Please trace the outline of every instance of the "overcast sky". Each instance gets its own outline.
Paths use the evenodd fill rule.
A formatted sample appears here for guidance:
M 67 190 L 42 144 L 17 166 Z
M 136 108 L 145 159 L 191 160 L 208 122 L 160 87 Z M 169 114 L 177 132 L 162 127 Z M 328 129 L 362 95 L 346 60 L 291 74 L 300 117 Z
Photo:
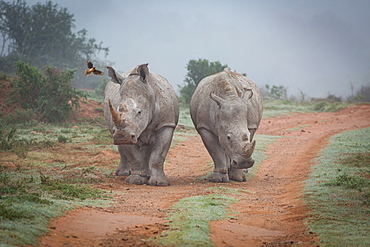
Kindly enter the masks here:
M 149 63 L 149 70 L 167 78 L 178 92 L 178 85 L 183 85 L 187 70 L 186 65 L 189 60 L 203 58 L 213 61 L 218 61 L 241 73 L 245 73 L 261 87 L 267 84 L 288 87 L 288 94 L 298 95 L 301 91 L 310 97 L 326 97 L 329 93 L 341 96 L 347 96 L 351 94 L 350 82 L 357 88 L 370 84 L 370 0 L 301 0 L 261 0 L 257 1 L 239 0 L 195 0 L 189 1 L 159 0 L 53 0 L 74 15 L 76 31 L 86 28 L 89 36 L 94 38 L 110 49 L 109 56 L 105 58 L 103 52 L 99 57 L 114 63 L 114 69 L 124 72 L 142 63 Z M 29 4 L 46 1 L 28 0 Z

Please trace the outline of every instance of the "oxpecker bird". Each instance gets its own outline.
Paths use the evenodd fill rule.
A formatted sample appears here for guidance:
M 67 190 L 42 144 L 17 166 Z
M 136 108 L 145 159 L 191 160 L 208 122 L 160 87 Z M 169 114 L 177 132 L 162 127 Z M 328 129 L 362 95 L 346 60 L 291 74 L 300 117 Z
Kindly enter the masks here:
M 103 75 L 104 73 L 102 71 L 98 70 L 95 69 L 97 68 L 93 66 L 92 62 L 88 60 L 86 63 L 87 63 L 88 70 L 85 70 L 85 74 L 86 76 L 90 76 L 92 75 L 91 73 L 95 74 L 96 75 Z

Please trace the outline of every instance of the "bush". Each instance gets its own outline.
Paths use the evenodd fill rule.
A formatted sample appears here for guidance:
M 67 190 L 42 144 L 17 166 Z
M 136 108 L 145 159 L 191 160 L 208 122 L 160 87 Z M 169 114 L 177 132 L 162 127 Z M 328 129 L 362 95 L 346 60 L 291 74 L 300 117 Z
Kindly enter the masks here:
M 57 122 L 64 121 L 72 110 L 74 108 L 78 108 L 80 97 L 84 97 L 88 96 L 85 92 L 79 91 L 71 87 L 71 80 L 73 79 L 75 71 L 69 70 L 59 70 L 52 66 L 46 66 L 43 73 L 36 68 L 22 62 L 17 62 L 17 74 L 19 78 L 12 81 L 14 88 L 13 93 L 19 95 L 19 99 L 21 106 L 25 109 L 30 109 L 37 113 L 42 121 L 51 122 Z
M 360 86 L 362 87 L 358 90 L 357 90 L 355 95 L 350 97 L 349 96 L 349 101 L 354 102 L 370 102 L 370 84 L 369 84 L 365 86 Z

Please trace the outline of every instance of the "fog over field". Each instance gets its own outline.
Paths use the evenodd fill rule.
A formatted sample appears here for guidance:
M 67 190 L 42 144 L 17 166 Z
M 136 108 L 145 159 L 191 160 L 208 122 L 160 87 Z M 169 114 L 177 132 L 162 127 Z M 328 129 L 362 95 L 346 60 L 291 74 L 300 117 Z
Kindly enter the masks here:
M 187 71 L 186 64 L 191 59 L 205 58 L 211 61 L 219 61 L 240 73 L 245 73 L 261 87 L 267 84 L 287 87 L 289 95 L 293 94 L 298 95 L 301 91 L 312 97 L 326 97 L 329 93 L 341 96 L 347 96 L 351 94 L 350 82 L 357 89 L 370 83 L 370 0 L 318 0 L 302 1 L 296 0 L 266 1 L 230 0 L 226 1 L 212 0 L 180 1 L 172 0 L 104 0 L 53 0 L 74 15 L 76 31 L 86 28 L 89 36 L 94 38 L 110 49 L 109 57 L 104 58 L 104 54 L 100 54 L 101 59 L 113 62 L 116 69 L 123 72 L 141 63 L 148 63 L 151 71 L 165 76 L 176 89 L 182 84 Z M 29 4 L 46 1 L 27 0 Z

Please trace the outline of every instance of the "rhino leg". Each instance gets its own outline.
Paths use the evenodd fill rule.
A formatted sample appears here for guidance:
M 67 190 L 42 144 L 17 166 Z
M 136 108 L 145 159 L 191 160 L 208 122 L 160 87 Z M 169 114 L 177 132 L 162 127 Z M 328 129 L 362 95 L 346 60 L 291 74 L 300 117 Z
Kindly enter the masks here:
M 120 145 L 118 146 L 118 150 L 120 154 L 120 163 L 115 173 L 118 176 L 126 176 L 131 174 L 131 170 L 129 162 L 127 160 L 126 156 L 124 154 L 123 147 L 124 146 Z
M 123 152 L 124 152 L 128 162 L 131 166 L 131 174 L 126 178 L 126 182 L 129 183 L 139 185 L 145 184 L 147 183 L 148 175 L 147 168 L 146 170 L 145 163 L 146 159 L 145 159 L 147 152 L 147 148 L 143 148 L 141 149 L 135 145 L 123 145 Z
M 239 182 L 243 182 L 246 181 L 246 176 L 244 170 L 245 169 L 236 169 L 231 167 L 231 168 L 228 169 L 230 181 L 231 180 Z
M 198 131 L 202 138 L 203 142 L 205 146 L 212 158 L 214 163 L 215 168 L 213 173 L 208 178 L 210 182 L 220 183 L 224 183 L 229 182 L 228 169 L 226 161 L 227 159 L 223 149 L 221 147 L 218 143 L 218 138 L 212 133 L 206 129 L 203 128 L 198 130 Z
M 152 149 L 149 162 L 149 166 L 151 174 L 148 184 L 154 186 L 166 186 L 170 185 L 170 181 L 166 176 L 164 172 L 164 162 L 170 146 L 171 144 L 174 128 L 170 127 L 165 127 L 160 130 L 156 136 L 156 139 Z

